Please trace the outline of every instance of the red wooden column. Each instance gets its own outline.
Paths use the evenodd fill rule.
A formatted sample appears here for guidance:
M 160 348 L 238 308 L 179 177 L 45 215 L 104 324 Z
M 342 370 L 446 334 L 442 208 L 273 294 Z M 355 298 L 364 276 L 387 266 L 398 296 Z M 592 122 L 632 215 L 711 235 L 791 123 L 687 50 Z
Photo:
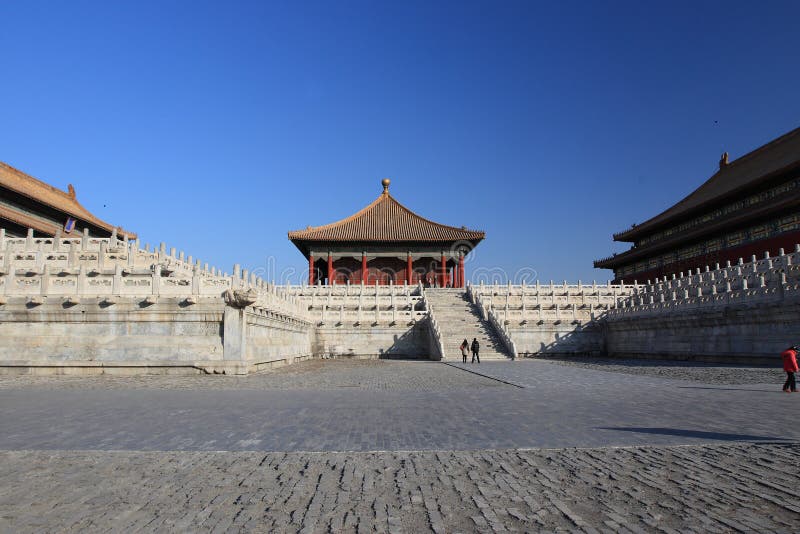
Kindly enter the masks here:
M 440 287 L 444 287 L 446 286 L 447 278 L 446 263 L 446 259 L 444 254 L 442 254 L 441 259 L 441 283 Z
M 309 285 L 314 285 L 315 283 L 314 277 L 315 273 L 314 264 L 314 258 L 313 254 L 309 254 Z
M 465 279 L 464 258 L 463 254 L 460 254 L 459 257 L 458 269 L 459 275 L 459 287 L 465 287 Z
M 362 273 L 361 275 L 363 284 L 367 284 L 368 282 L 368 276 L 367 257 L 366 252 L 362 253 L 362 261 L 361 265 Z
M 460 274 L 457 263 L 453 268 L 453 287 L 456 288 L 461 287 L 460 282 Z
M 332 256 L 329 252 L 327 260 L 328 274 L 328 284 L 330 285 L 334 285 L 333 272 L 333 261 Z
M 412 255 L 409 253 L 407 256 L 407 274 L 406 278 L 407 282 L 408 285 L 412 285 L 413 281 L 413 262 Z

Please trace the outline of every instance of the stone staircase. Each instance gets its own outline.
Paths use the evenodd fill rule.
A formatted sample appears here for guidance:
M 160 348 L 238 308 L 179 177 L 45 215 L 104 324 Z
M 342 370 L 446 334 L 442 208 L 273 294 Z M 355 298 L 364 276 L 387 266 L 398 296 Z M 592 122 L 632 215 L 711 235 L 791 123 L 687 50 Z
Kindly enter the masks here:
M 482 320 L 479 308 L 468 301 L 465 289 L 455 289 L 433 288 L 425 290 L 425 297 L 433 311 L 433 315 L 438 323 L 444 347 L 446 359 L 450 361 L 461 361 L 460 345 L 465 338 L 471 343 L 473 338 L 477 338 L 480 345 L 479 353 L 481 361 L 496 360 L 510 360 L 505 347 L 491 324 Z M 467 361 L 471 361 L 471 352 Z

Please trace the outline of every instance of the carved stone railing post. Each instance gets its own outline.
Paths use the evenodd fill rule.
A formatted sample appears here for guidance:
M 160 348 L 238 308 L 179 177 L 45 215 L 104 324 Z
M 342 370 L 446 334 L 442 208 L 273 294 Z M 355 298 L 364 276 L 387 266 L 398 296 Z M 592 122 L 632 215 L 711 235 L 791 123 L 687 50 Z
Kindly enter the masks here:
M 40 295 L 44 296 L 49 293 L 50 277 L 50 270 L 48 264 L 43 265 L 41 270 L 40 285 Z
M 241 287 L 241 280 L 240 282 L 241 274 L 241 268 L 239 264 L 234 264 L 233 270 L 233 274 L 231 276 L 231 286 L 233 289 L 237 289 Z
M 84 296 L 86 293 L 86 287 L 87 283 L 86 270 L 85 266 L 81 263 L 78 267 L 77 286 L 76 285 L 77 294 L 80 296 Z
M 153 266 L 152 277 L 152 282 L 151 287 L 152 295 L 157 296 L 160 294 L 161 270 L 160 264 L 156 264 Z
M 105 266 L 106 255 L 107 251 L 107 245 L 104 240 L 100 245 L 98 256 L 98 269 L 103 270 Z
M 112 295 L 118 296 L 121 294 L 122 286 L 122 267 L 120 264 L 116 264 L 112 284 Z

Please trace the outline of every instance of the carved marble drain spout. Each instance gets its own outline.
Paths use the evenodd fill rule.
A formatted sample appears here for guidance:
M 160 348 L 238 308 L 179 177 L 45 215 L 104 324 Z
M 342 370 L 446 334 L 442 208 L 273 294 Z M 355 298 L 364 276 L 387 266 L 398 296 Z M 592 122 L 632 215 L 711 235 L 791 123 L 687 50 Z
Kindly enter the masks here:
M 223 298 L 226 304 L 227 305 L 232 307 L 242 309 L 255 303 L 257 299 L 257 292 L 253 289 L 242 290 L 238 289 L 228 289 L 223 294 Z

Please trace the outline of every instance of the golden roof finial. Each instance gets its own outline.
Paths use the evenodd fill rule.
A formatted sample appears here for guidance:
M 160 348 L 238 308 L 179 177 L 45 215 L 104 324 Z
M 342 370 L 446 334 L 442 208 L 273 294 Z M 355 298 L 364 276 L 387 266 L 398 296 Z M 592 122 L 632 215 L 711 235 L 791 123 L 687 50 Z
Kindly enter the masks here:
M 384 178 L 381 182 L 382 186 L 383 186 L 384 194 L 388 194 L 388 189 L 391 182 L 392 181 L 388 178 Z

